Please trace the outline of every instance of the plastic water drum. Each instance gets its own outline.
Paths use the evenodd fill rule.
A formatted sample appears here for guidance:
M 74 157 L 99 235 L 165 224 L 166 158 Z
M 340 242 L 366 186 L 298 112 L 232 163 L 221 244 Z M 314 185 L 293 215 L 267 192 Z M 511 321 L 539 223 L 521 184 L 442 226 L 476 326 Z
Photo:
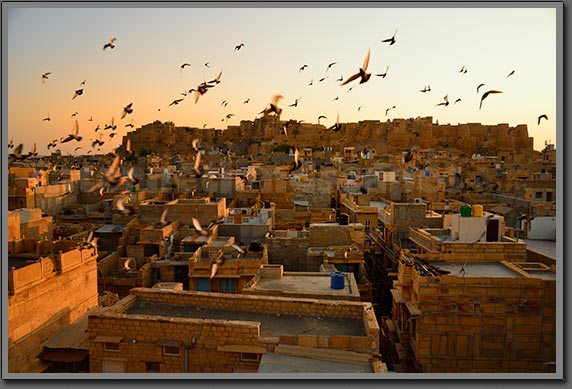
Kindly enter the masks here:
M 482 217 L 483 215 L 483 206 L 479 204 L 476 204 L 472 206 L 472 215 L 475 217 Z
M 343 273 L 339 272 L 332 272 L 331 275 L 331 288 L 334 289 L 343 289 L 344 287 L 344 277 Z
M 472 207 L 468 205 L 462 205 L 460 208 L 460 213 L 462 217 L 470 217 L 472 214 Z

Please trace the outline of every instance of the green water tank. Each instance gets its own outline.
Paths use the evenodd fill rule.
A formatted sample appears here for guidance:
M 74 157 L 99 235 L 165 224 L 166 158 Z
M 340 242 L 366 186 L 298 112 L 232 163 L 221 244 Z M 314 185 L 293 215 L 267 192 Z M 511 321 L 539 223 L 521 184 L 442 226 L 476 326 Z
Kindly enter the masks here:
M 460 208 L 460 213 L 462 217 L 471 217 L 472 213 L 472 207 L 468 205 L 462 205 Z

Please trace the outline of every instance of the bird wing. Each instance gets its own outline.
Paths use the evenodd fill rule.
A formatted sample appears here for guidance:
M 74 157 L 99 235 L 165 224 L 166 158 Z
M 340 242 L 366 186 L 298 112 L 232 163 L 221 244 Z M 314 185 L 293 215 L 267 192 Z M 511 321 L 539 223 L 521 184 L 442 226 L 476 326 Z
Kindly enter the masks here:
M 161 217 L 160 215 L 160 220 L 161 224 L 165 224 L 167 223 L 166 216 L 167 218 L 168 209 L 164 209 L 162 212 Z
M 370 50 L 368 47 L 368 51 L 364 60 L 362 67 L 363 70 L 366 71 L 369 63 L 370 55 Z
M 343 86 L 356 79 L 360 77 L 360 73 L 359 72 L 355 74 L 346 79 L 343 83 L 340 84 L 340 86 Z
M 192 218 L 192 223 L 194 227 L 197 231 L 202 232 L 204 231 L 201 226 L 199 220 L 193 217 Z
M 283 99 L 283 96 L 280 94 L 276 94 L 272 96 L 271 103 L 276 106 L 277 106 L 279 100 Z
M 79 126 L 78 121 L 76 118 L 74 127 L 73 132 L 73 133 L 76 137 L 77 136 L 79 131 Z
M 192 148 L 196 151 L 200 150 L 198 148 L 199 139 L 198 138 L 194 138 L 196 139 L 193 139 L 192 144 Z

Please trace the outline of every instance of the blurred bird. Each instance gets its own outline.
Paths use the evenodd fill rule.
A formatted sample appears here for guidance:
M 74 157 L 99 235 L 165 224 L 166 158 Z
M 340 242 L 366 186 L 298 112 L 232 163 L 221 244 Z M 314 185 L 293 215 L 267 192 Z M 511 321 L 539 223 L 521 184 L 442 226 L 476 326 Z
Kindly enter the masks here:
M 299 68 L 299 72 L 303 71 L 304 70 L 309 66 L 305 64 L 304 66 L 303 64 L 303 66 Z
M 385 114 L 387 116 L 389 110 L 397 108 L 396 107 L 395 105 L 386 109 Z
M 250 99 L 249 97 L 248 100 L 247 98 L 244 102 L 243 100 L 243 104 L 245 104 L 249 103 Z
M 134 103 L 129 103 L 128 105 L 123 108 L 123 110 L 121 118 L 122 120 L 127 114 L 131 114 L 133 112 L 132 105 Z
M 336 81 L 341 82 L 343 81 L 343 75 L 340 75 L 340 78 L 336 79 Z
M 118 126 L 114 124 L 114 117 L 112 117 L 111 123 L 104 126 L 104 130 L 112 129 L 110 130 L 115 131 L 116 127 Z
M 71 116 L 72 118 L 78 115 L 78 112 L 74 112 Z
M 297 107 L 298 102 L 300 101 L 301 97 L 296 99 L 295 99 L 294 103 L 289 105 L 289 107 Z
M 271 113 L 275 113 L 278 116 L 280 116 L 282 109 L 278 107 L 278 102 L 284 98 L 281 94 L 276 94 L 272 96 L 269 106 L 259 113 L 265 116 Z
M 114 49 L 115 46 L 114 43 L 116 40 L 116 38 L 111 38 L 108 43 L 107 43 L 103 46 L 103 50 L 104 50 L 109 47 L 110 49 Z
M 338 112 L 335 124 L 328 128 L 328 130 L 330 130 L 336 132 L 340 130 L 341 130 L 341 126 L 339 122 L 339 114 Z
M 117 210 L 119 213 L 131 215 L 135 213 L 133 206 L 125 204 L 124 198 L 123 197 L 119 197 L 116 202 L 116 206 Z
M 182 63 L 184 64 L 180 65 L 180 71 L 181 73 L 183 69 L 187 66 L 191 66 L 191 64 L 189 63 Z
M 221 106 L 226 107 L 228 104 L 229 103 L 225 100 L 224 99 L 221 103 Z
M 56 139 L 52 140 L 49 144 L 48 142 L 47 148 L 48 150 L 52 148 L 52 147 L 56 147 L 58 140 L 59 139 Z
M 477 93 L 479 93 L 479 89 L 483 86 L 486 86 L 484 85 L 486 84 L 482 83 L 478 85 L 476 91 L 477 89 Z
M 79 129 L 79 125 L 77 119 L 75 121 L 74 129 L 73 127 L 73 132 L 70 134 L 65 138 L 61 140 L 60 139 L 60 143 L 66 143 L 72 140 L 77 140 L 75 141 L 79 142 L 82 140 L 82 136 L 80 136 L 78 135 Z
M 159 223 L 164 226 L 168 223 L 167 220 L 168 208 L 165 208 L 162 212 L 159 221 Z
M 49 116 L 49 114 L 47 117 L 42 119 L 42 121 L 50 121 L 51 119 Z
M 462 65 L 462 67 L 459 72 L 460 73 L 465 73 L 463 74 L 467 73 L 467 69 L 466 69 L 465 65 Z
M 333 62 L 329 64 L 328 65 L 326 71 L 327 72 L 331 67 L 337 63 L 338 62 Z
M 507 75 L 506 79 L 507 78 L 514 74 L 515 72 L 515 70 L 513 70 Z
M 205 67 L 210 68 L 210 63 L 208 62 L 204 64 Z
M 20 152 L 22 152 L 23 144 L 19 144 L 19 145 L 15 147 L 13 152 L 9 154 L 8 163 L 9 167 L 14 161 L 19 160 L 23 160 L 28 157 Z
M 239 51 L 243 46 L 244 48 L 244 43 L 240 43 L 239 45 L 235 46 L 234 51 Z
M 194 217 L 192 217 L 192 223 L 197 233 L 202 234 L 200 235 L 207 236 L 208 234 L 208 232 L 204 230 L 203 229 L 199 221 Z
M 480 110 L 482 106 L 482 104 L 485 98 L 491 94 L 503 93 L 502 91 L 494 90 L 490 90 L 486 92 L 485 92 L 481 98 L 480 102 L 479 109 Z
M 180 102 L 184 100 L 185 99 L 180 98 L 182 99 L 177 99 L 171 102 L 168 106 L 174 105 L 178 105 Z
M 538 117 L 538 121 L 537 125 L 539 125 L 542 118 L 545 118 L 543 119 L 548 120 L 548 118 L 546 114 L 544 114 L 539 116 Z
M 134 128 L 133 121 L 132 119 L 130 123 L 125 125 L 125 127 L 127 127 Z
M 308 86 L 312 86 L 313 84 L 313 79 L 311 79 L 310 83 L 306 85 Z
M 327 117 L 323 115 L 319 115 L 317 120 L 319 125 L 320 123 L 321 125 L 320 120 L 321 119 L 327 119 Z
M 75 91 L 73 96 L 72 99 L 74 99 L 78 96 L 82 95 L 83 93 L 83 88 L 79 89 Z
M 46 72 L 42 74 L 41 77 L 42 83 L 46 82 L 44 81 L 48 79 L 48 75 L 52 74 L 50 73 L 52 72 Z
M 456 104 L 458 102 L 462 101 L 461 98 L 459 98 L 455 100 L 454 104 Z
M 299 160 L 299 151 L 297 147 L 294 152 L 294 156 L 293 165 L 289 170 L 289 174 L 298 169 L 301 167 L 301 164 Z
M 200 141 L 198 138 L 194 138 L 196 139 L 193 139 L 192 143 L 192 147 L 194 151 L 198 153 L 199 151 L 200 153 L 199 147 L 198 149 L 198 145 Z
M 345 85 L 354 80 L 358 78 L 360 78 L 360 84 L 366 82 L 370 79 L 371 75 L 370 73 L 367 73 L 367 69 L 370 57 L 370 50 L 369 47 L 362 66 L 359 70 L 359 72 L 351 76 L 342 83 L 341 86 Z
M 396 41 L 395 38 L 397 31 L 397 29 L 396 29 L 392 37 L 381 41 L 381 42 L 385 43 L 389 43 L 389 45 L 393 45 Z

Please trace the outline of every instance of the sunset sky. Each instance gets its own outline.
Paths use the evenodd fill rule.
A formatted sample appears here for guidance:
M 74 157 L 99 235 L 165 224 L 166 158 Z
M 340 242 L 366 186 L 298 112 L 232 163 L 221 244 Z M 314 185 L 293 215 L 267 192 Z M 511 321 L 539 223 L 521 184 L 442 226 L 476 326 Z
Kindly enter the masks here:
M 295 119 L 315 124 L 319 115 L 327 116 L 320 123 L 330 127 L 339 112 L 340 122 L 350 122 L 431 116 L 440 123 L 525 124 L 537 150 L 542 149 L 547 139 L 559 146 L 556 138 L 557 87 L 557 20 L 556 3 L 542 3 L 543 8 L 454 8 L 401 8 L 297 8 L 295 3 L 284 3 L 288 8 L 145 8 L 145 2 L 138 8 L 41 8 L 23 3 L 6 10 L 7 21 L 8 109 L 8 140 L 23 144 L 26 153 L 36 141 L 39 154 L 47 154 L 47 142 L 67 136 L 74 126 L 73 112 L 78 112 L 80 143 L 73 141 L 56 147 L 66 154 L 81 145 L 80 155 L 87 152 L 98 134 L 104 133 L 102 151 L 110 151 L 121 143 L 121 136 L 132 130 L 124 126 L 132 122 L 136 128 L 156 120 L 173 122 L 179 126 L 226 128 L 225 115 L 232 113 L 227 125 L 238 125 L 241 120 L 254 120 L 276 93 L 282 94 L 282 120 Z M 177 105 L 167 106 L 184 92 L 214 78 L 222 70 L 221 83 L 204 94 L 197 103 L 190 96 Z M 353 75 L 362 64 L 369 48 L 371 53 L 368 69 L 373 75 L 367 83 L 342 86 L 336 79 Z M 114 117 L 117 136 L 109 140 L 109 130 L 94 131 L 97 125 L 102 129 Z M 480 96 L 489 89 L 501 90 L 502 94 L 489 95 L 479 111 Z M 122 107 L 132 102 L 134 112 L 121 121 Z M 74 92 L 85 79 L 84 93 L 72 100 Z M 114 49 L 102 50 L 111 37 L 117 38 Z M 396 44 L 381 43 L 396 32 Z M 450 106 L 437 106 L 446 94 L 449 98 Z M 537 117 L 543 113 L 550 119 L 537 124 Z M 52 72 L 43 84 L 41 74 Z M 389 69 L 385 78 L 374 75 L 386 72 L 387 65 Z M 299 98 L 298 107 L 287 107 Z M 478 94 L 476 88 L 481 82 L 485 84 Z M 430 84 L 431 92 L 419 91 Z M 179 68 L 183 63 L 190 63 L 191 67 Z M 459 73 L 464 64 L 467 73 Z M 244 42 L 240 51 L 234 47 Z M 336 62 L 327 72 L 327 65 Z

